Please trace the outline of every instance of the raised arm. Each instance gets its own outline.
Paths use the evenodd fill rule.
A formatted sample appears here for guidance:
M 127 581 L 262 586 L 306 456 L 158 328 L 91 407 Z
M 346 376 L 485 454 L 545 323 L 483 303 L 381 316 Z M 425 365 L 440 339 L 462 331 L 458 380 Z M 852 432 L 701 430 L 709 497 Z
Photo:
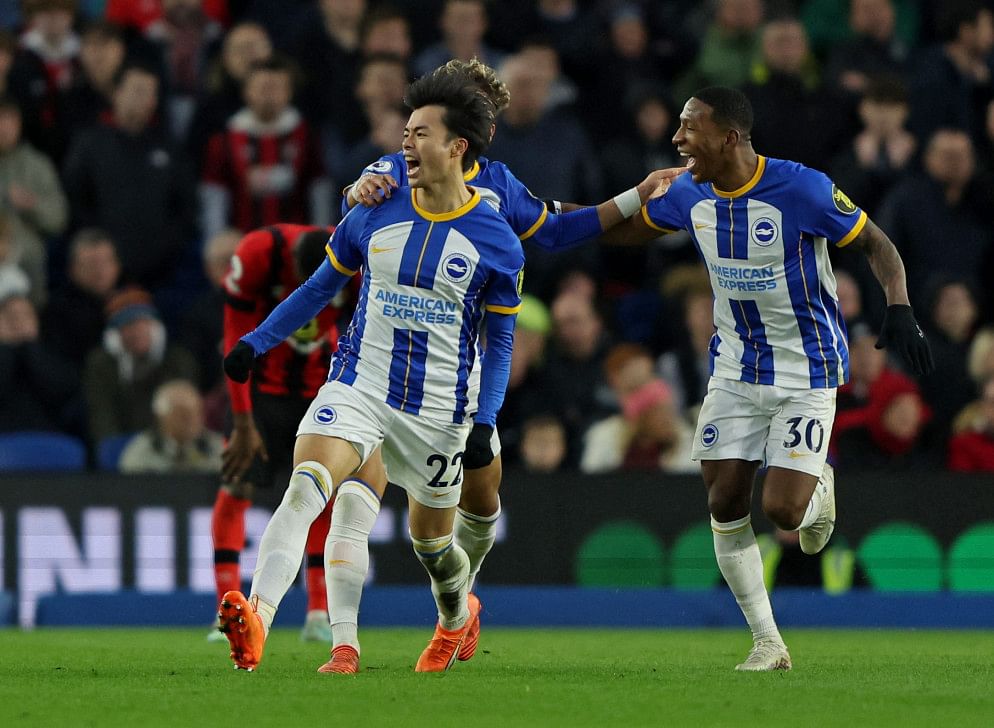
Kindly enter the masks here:
M 917 374 L 926 374 L 934 368 L 931 351 L 924 333 L 916 321 L 908 297 L 905 267 L 898 251 L 886 234 L 869 218 L 863 228 L 849 245 L 865 254 L 872 271 L 886 294 L 887 309 L 876 347 L 896 350 Z

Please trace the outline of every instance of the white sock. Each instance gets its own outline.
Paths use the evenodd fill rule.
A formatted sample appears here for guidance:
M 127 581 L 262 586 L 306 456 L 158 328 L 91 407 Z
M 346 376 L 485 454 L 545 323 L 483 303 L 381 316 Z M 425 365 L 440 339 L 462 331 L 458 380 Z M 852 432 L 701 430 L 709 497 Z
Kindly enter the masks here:
M 782 641 L 773 615 L 769 597 L 764 584 L 762 559 L 751 524 L 751 515 L 732 522 L 721 523 L 712 518 L 711 522 L 715 552 L 720 571 L 733 594 L 751 629 L 754 639 L 774 639 Z
M 259 600 L 259 611 L 267 634 L 278 606 L 298 574 L 305 549 L 308 530 L 311 524 L 323 510 L 333 489 L 331 474 L 323 465 L 314 461 L 307 461 L 295 467 L 282 501 L 270 520 L 260 541 L 258 561 L 253 576 L 251 595 Z M 268 605 L 265 614 L 262 608 L 263 604 Z
M 452 534 L 433 539 L 412 539 L 416 555 L 425 567 L 431 579 L 432 591 L 438 608 L 440 625 L 447 630 L 455 630 L 464 626 L 469 616 L 467 601 L 469 569 L 469 560 L 464 550 L 458 545 L 454 543 Z
M 497 532 L 497 522 L 501 514 L 499 501 L 496 512 L 489 516 L 480 516 L 458 508 L 455 520 L 454 533 L 455 543 L 465 551 L 469 560 L 469 577 L 468 588 L 471 592 L 483 561 L 491 549 L 495 541 Z
M 332 521 L 325 547 L 325 571 L 330 619 L 334 646 L 349 645 L 360 651 L 357 630 L 358 612 L 369 564 L 368 539 L 380 510 L 380 502 L 373 492 L 361 482 L 354 480 L 345 480 L 338 489 L 332 515 Z
M 814 489 L 801 522 L 798 527 L 799 529 L 808 527 L 814 523 L 821 514 L 824 488 L 822 486 L 820 478 Z

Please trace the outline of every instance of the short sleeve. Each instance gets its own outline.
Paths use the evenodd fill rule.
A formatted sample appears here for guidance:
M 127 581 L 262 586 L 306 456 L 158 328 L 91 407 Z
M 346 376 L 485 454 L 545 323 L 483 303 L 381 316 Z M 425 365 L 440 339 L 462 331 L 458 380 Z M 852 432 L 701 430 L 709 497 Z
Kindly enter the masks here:
M 547 219 L 548 211 L 544 202 L 535 197 L 527 187 L 519 180 L 503 164 L 491 162 L 491 165 L 499 165 L 504 178 L 502 186 L 504 192 L 503 199 L 505 217 L 513 230 L 520 240 L 525 240 L 533 236 Z
M 406 185 L 406 166 L 401 152 L 397 152 L 381 157 L 364 168 L 360 176 L 367 174 L 391 174 L 401 187 Z
M 507 252 L 494 265 L 484 298 L 485 309 L 489 312 L 508 315 L 517 314 L 520 309 L 524 270 L 524 257 L 520 244 L 508 230 L 508 240 L 503 249 Z
M 270 269 L 272 256 L 273 236 L 272 232 L 264 228 L 250 232 L 241 239 L 236 248 L 223 283 L 227 295 L 242 299 L 253 300 L 268 293 L 265 289 L 271 279 Z
M 839 247 L 847 245 L 861 232 L 867 221 L 867 214 L 854 204 L 844 192 L 840 189 L 824 174 L 815 170 L 803 168 L 796 188 L 798 197 L 797 204 L 799 224 L 802 232 L 825 238 Z
M 666 194 L 648 201 L 642 208 L 640 212 L 643 221 L 650 227 L 662 233 L 671 233 L 686 227 L 684 216 L 678 201 L 690 179 L 690 174 L 684 174 L 675 181 Z
M 362 206 L 356 206 L 343 219 L 336 228 L 326 248 L 326 252 L 330 263 L 338 272 L 348 276 L 354 275 L 364 263 L 364 256 L 359 244 L 364 225 L 369 215 L 369 209 Z

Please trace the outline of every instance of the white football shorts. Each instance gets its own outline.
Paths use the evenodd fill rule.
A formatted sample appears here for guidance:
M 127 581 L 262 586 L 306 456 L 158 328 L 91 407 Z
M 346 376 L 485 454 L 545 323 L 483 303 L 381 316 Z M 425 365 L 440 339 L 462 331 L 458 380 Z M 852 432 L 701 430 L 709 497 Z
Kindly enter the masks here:
M 738 459 L 763 462 L 765 466 L 775 466 L 820 476 L 825 463 L 836 410 L 837 389 L 794 389 L 712 377 L 699 416 L 692 455 L 694 460 Z
M 390 482 L 401 487 L 420 504 L 433 508 L 448 508 L 458 505 L 463 477 L 462 457 L 467 436 L 472 426 L 471 420 L 461 424 L 446 423 L 399 411 L 341 382 L 334 381 L 323 384 L 298 427 L 297 435 L 316 434 L 339 438 L 353 444 L 364 463 L 379 445 Z

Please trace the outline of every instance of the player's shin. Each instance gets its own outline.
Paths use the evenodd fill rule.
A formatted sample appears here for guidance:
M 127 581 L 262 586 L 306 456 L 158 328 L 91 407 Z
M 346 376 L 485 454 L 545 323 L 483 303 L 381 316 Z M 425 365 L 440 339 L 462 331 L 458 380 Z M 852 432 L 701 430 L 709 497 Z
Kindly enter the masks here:
M 275 611 L 299 570 L 310 525 L 326 506 L 333 488 L 332 477 L 328 470 L 317 461 L 305 461 L 295 467 L 283 499 L 267 526 L 260 542 L 257 566 L 253 576 L 251 594 L 258 597 L 260 617 L 268 634 Z
M 711 519 L 715 553 L 720 571 L 733 594 L 751 629 L 754 640 L 767 639 L 782 641 L 773 615 L 769 597 L 764 584 L 762 559 L 751 524 L 751 517 L 747 516 L 735 521 L 724 523 Z
M 369 563 L 368 540 L 379 512 L 380 502 L 374 493 L 361 482 L 354 480 L 345 480 L 338 489 L 331 521 L 331 526 L 325 546 L 326 580 L 330 619 L 334 646 L 349 645 L 359 651 L 357 632 L 358 612 Z
M 469 562 L 469 574 L 468 589 L 472 590 L 482 563 L 494 544 L 497 533 L 497 523 L 501 514 L 499 499 L 497 509 L 492 515 L 483 516 L 474 514 L 461 508 L 457 509 L 454 528 L 454 542 L 466 552 Z
M 439 622 L 444 630 L 457 630 L 464 626 L 469 616 L 467 601 L 469 570 L 469 560 L 464 550 L 454 542 L 452 533 L 442 537 L 431 539 L 420 539 L 412 537 L 413 547 L 418 558 L 426 568 L 431 579 L 432 590 L 439 612 Z
M 252 503 L 249 499 L 236 497 L 222 488 L 218 492 L 212 513 L 211 529 L 214 549 L 214 566 L 217 601 L 220 602 L 226 592 L 240 589 L 239 557 L 245 543 L 245 512 Z

